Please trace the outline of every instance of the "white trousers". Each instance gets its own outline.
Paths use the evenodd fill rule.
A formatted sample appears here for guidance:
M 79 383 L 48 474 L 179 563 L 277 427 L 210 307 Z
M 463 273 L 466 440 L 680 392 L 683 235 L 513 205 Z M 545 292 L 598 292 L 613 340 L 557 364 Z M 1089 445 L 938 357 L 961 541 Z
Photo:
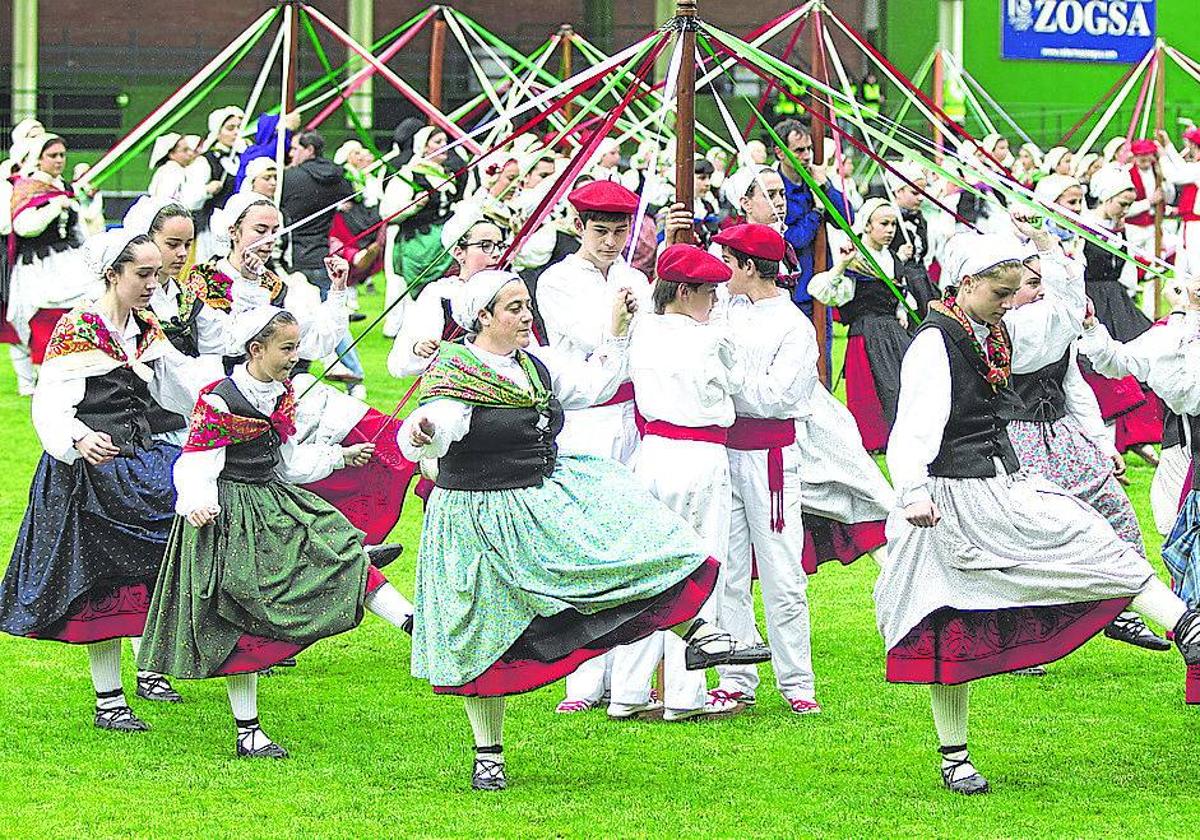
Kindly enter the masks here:
M 634 472 L 651 493 L 696 530 L 710 555 L 722 561 L 727 554 L 732 498 L 729 463 L 724 446 L 712 443 L 669 439 L 651 435 L 642 440 Z M 613 653 L 611 698 L 613 703 L 640 704 L 648 702 L 651 681 L 659 662 L 665 661 L 663 700 L 666 707 L 675 710 L 689 710 L 703 707 L 708 697 L 705 671 L 687 671 L 685 665 L 686 644 L 673 632 L 662 631 L 636 643 L 618 648 Z M 723 579 L 719 573 L 716 589 L 698 614 L 707 621 L 719 622 Z
M 794 443 L 784 449 L 784 507 L 785 525 L 782 532 L 772 531 L 766 450 L 728 450 L 733 494 L 728 559 L 724 567 L 725 589 L 722 605 L 722 628 L 741 641 L 751 643 L 759 641 L 751 585 L 752 558 L 756 561 L 777 688 L 787 699 L 815 699 L 815 684 L 811 659 L 810 621 L 807 599 L 807 577 L 801 565 L 804 542 L 798 448 Z M 719 668 L 722 689 L 754 696 L 759 682 L 757 666 L 725 666 Z

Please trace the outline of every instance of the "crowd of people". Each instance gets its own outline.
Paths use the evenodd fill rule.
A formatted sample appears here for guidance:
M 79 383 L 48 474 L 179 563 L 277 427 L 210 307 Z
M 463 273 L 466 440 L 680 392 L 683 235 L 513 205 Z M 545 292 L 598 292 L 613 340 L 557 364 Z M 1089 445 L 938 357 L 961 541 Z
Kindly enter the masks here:
M 0 593 L 0 630 L 86 646 L 95 694 L 94 725 L 123 733 L 148 729 L 121 686 L 122 639 L 132 640 L 139 699 L 179 703 L 179 680 L 225 677 L 240 757 L 287 757 L 258 721 L 257 675 L 291 665 L 309 644 L 356 627 L 368 610 L 412 638 L 412 675 L 463 699 L 473 738 L 472 786 L 505 788 L 504 697 L 566 679 L 556 713 L 679 721 L 735 715 L 755 707 L 763 661 L 792 714 L 819 714 L 807 584 L 822 563 L 873 556 L 880 569 L 874 593 L 889 682 L 929 684 L 944 786 L 969 795 L 990 789 L 967 751 L 968 684 L 999 673 L 1036 674 L 1098 633 L 1153 651 L 1172 647 L 1142 617 L 1169 631 L 1188 669 L 1186 699 L 1200 703 L 1200 479 L 1191 468 L 1200 442 L 1200 270 L 1194 202 L 1200 183 L 1200 129 L 1186 131 L 1181 154 L 1167 137 L 1112 141 L 1099 156 L 1021 146 L 992 134 L 934 171 L 898 162 L 870 183 L 855 182 L 853 160 L 791 116 L 772 127 L 783 147 L 757 139 L 696 157 L 694 205 L 676 202 L 674 149 L 597 137 L 582 172 L 562 138 L 522 135 L 474 160 L 440 126 L 401 122 L 385 155 L 349 139 L 327 158 L 325 139 L 292 114 L 254 119 L 229 106 L 209 115 L 207 136 L 163 134 L 152 143 L 147 191 L 106 231 L 101 196 L 65 181 L 67 142 L 31 118 L 15 128 L 0 188 L 0 231 L 8 235 L 1 333 L 43 449 Z M 367 406 L 365 375 L 348 326 L 359 314 L 356 289 L 382 273 L 389 374 L 419 378 L 417 407 L 402 421 Z M 1127 450 L 1157 465 L 1150 498 L 1172 587 L 1159 581 L 1123 483 Z M 424 515 L 411 602 L 380 572 L 401 550 L 387 541 L 412 486 Z M 1176 270 L 1162 288 L 1163 318 L 1146 256 L 1157 235 Z M 979 170 L 1032 193 L 1032 206 L 981 183 L 965 188 Z M 848 330 L 844 364 L 832 365 L 833 320 Z M 761 594 L 766 644 L 755 621 L 754 580 Z M 871 457 L 885 451 L 889 480 Z M 846 404 L 831 392 L 844 376 Z

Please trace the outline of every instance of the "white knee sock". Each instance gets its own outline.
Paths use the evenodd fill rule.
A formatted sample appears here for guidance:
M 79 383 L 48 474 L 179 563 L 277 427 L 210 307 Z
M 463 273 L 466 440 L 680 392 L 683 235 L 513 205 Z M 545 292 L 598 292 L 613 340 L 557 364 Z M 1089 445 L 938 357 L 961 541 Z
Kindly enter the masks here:
M 965 684 L 953 686 L 935 685 L 930 685 L 933 717 L 938 736 L 941 747 L 965 745 L 967 741 L 969 685 Z
M 503 725 L 505 698 L 501 697 L 490 698 L 470 697 L 465 699 L 465 708 L 473 731 L 475 744 L 477 749 L 502 747 Z M 502 754 L 490 752 L 486 755 L 489 759 L 503 761 Z
M 236 721 L 248 721 L 257 718 L 257 673 L 233 675 L 226 677 L 227 691 L 233 716 Z
M 97 698 L 96 703 L 98 709 L 120 708 L 127 705 L 122 689 L 120 672 L 121 644 L 119 638 L 108 641 L 88 644 L 87 649 L 92 679 Z
M 413 605 L 389 583 L 385 583 L 365 598 L 364 606 L 369 611 L 400 629 L 404 629 L 405 624 L 413 614 Z
M 1186 610 L 1186 605 L 1156 576 L 1152 576 L 1146 586 L 1133 600 L 1131 605 L 1137 612 L 1172 631 Z

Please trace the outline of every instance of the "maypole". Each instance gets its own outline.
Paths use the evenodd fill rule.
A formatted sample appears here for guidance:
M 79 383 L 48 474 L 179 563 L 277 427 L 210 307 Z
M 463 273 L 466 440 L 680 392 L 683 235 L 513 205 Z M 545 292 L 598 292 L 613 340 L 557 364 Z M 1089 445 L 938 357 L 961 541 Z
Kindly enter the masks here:
M 442 110 L 443 94 L 443 71 L 447 25 L 444 15 L 444 10 L 439 10 L 439 14 L 434 20 L 431 40 L 429 74 L 429 101 L 437 110 Z
M 680 41 L 681 59 L 677 82 L 675 135 L 676 139 L 675 179 L 676 187 L 676 201 L 682 203 L 691 211 L 694 205 L 695 133 L 695 94 L 696 84 L 695 61 L 697 18 L 697 0 L 676 0 L 676 24 Z M 681 241 L 692 242 L 692 235 L 689 230 Z
M 1155 63 L 1158 71 L 1155 77 L 1154 105 L 1155 111 L 1155 137 L 1157 138 L 1164 129 L 1165 117 L 1165 85 L 1166 67 L 1164 61 L 1164 42 L 1160 37 L 1156 44 Z M 1155 204 L 1154 217 L 1154 256 L 1156 260 L 1162 258 L 1164 202 L 1160 201 Z M 1153 280 L 1154 285 L 1153 294 L 1154 318 L 1158 317 L 1160 310 L 1162 285 L 1160 275 L 1154 275 Z M 1163 185 L 1163 174 L 1160 160 L 1156 155 L 1153 167 L 1156 189 L 1161 192 Z
M 560 69 L 559 78 L 564 79 L 572 77 L 573 73 L 574 30 L 572 26 L 564 23 L 560 27 L 558 34 L 560 43 Z M 564 115 L 569 121 L 574 115 L 574 108 L 573 103 L 569 103 L 564 110 Z
M 823 304 L 814 299 L 812 303 L 813 323 L 817 337 L 818 349 L 818 375 L 823 385 L 828 388 L 830 384 L 828 349 L 826 341 L 828 326 L 828 312 Z M 811 70 L 814 77 L 824 86 L 828 86 L 827 69 L 823 49 L 823 18 L 819 8 L 813 10 L 811 24 Z M 811 91 L 808 106 L 817 118 L 811 125 L 811 135 L 813 162 L 817 167 L 824 163 L 824 125 L 829 116 L 824 100 L 817 96 L 817 91 Z M 825 225 L 819 224 L 813 242 L 814 274 L 828 270 L 827 237 Z M 788 138 L 783 136 L 782 141 L 786 146 Z

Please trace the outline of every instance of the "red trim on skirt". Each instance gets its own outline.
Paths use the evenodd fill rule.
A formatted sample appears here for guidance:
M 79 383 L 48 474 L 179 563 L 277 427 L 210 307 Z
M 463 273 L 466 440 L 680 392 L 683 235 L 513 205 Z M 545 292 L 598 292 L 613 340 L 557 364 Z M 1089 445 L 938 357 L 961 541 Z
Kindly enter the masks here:
M 150 599 L 150 586 L 146 582 L 122 586 L 103 593 L 89 593 L 72 603 L 72 611 L 44 634 L 30 634 L 30 638 L 53 640 L 73 644 L 87 644 L 119 638 L 142 636 Z
M 70 311 L 66 309 L 47 309 L 38 309 L 30 320 L 30 346 L 32 363 L 36 365 L 42 364 L 49 341 L 60 318 Z
M 887 543 L 885 532 L 886 520 L 846 524 L 809 514 L 803 514 L 805 537 L 802 559 L 802 565 L 806 573 L 811 576 L 817 572 L 820 564 L 833 560 L 847 566 L 860 557 L 876 550 Z
M 1163 421 L 1161 402 L 1155 394 L 1145 391 L 1145 402 L 1131 411 L 1116 418 L 1114 425 L 1116 450 L 1122 453 L 1132 447 L 1147 444 L 1161 444 Z
M 7 344 L 13 344 L 17 345 L 21 344 L 20 338 L 12 324 L 0 316 L 0 343 Z
M 846 388 L 846 404 L 857 424 L 864 448 L 868 452 L 885 451 L 890 432 L 875 386 L 875 382 L 868 356 L 865 349 L 865 339 L 861 335 L 848 337 L 844 365 Z
M 1098 633 L 1130 604 L 1131 598 L 1116 598 L 1097 601 L 1041 607 L 1025 607 L 991 610 L 959 610 L 943 608 L 927 616 L 887 653 L 886 677 L 889 682 L 953 685 L 992 675 L 1045 664 L 1066 656 Z
M 631 643 L 695 617 L 716 586 L 719 563 L 711 556 L 687 578 L 679 595 L 661 611 L 645 613 L 606 635 L 614 642 L 611 646 L 579 648 L 556 662 L 542 662 L 533 660 L 497 661 L 471 682 L 459 686 L 433 686 L 434 693 L 473 696 L 503 696 L 531 691 L 568 676 L 586 661 L 603 654 L 617 645 Z
M 1145 403 L 1145 395 L 1136 379 L 1130 376 L 1119 379 L 1110 379 L 1081 367 L 1084 378 L 1095 394 L 1103 420 L 1109 422 L 1122 415 L 1133 411 Z
M 334 506 L 357 528 L 366 534 L 365 543 L 371 546 L 383 542 L 399 520 L 405 496 L 417 465 L 404 457 L 399 448 L 396 435 L 402 423 L 371 408 L 341 442 L 345 446 L 374 441 L 376 448 L 370 461 L 362 467 L 349 467 L 337 470 L 325 479 L 303 486 Z

